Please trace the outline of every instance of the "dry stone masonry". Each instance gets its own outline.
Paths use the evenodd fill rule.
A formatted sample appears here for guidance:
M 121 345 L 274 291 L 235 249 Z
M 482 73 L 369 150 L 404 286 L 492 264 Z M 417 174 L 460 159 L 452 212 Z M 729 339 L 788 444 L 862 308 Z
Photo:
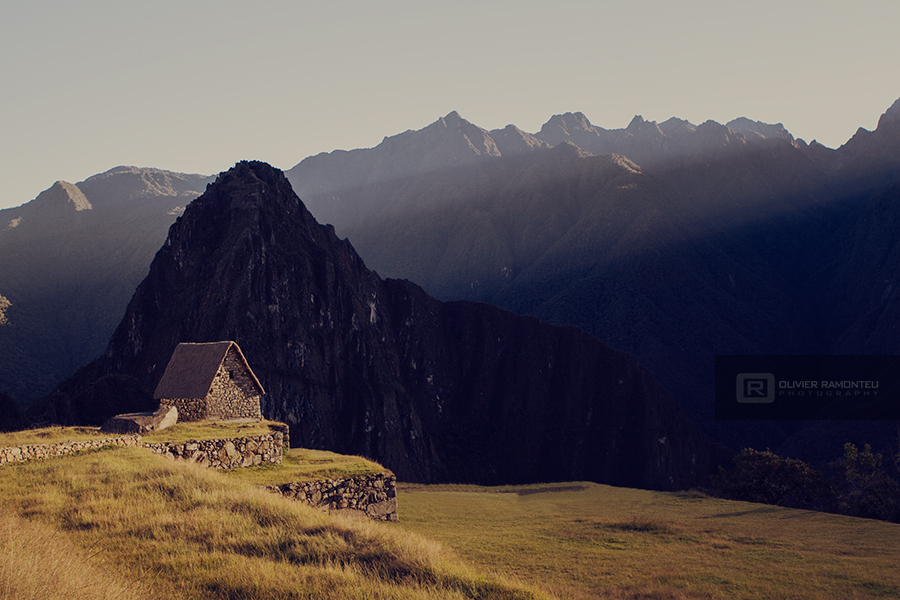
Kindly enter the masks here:
M 229 469 L 255 466 L 266 463 L 281 464 L 283 459 L 284 434 L 277 431 L 270 434 L 265 434 L 256 436 L 205 440 L 194 440 L 176 443 L 172 442 L 148 443 L 144 445 L 153 452 L 174 460 L 182 460 L 194 462 L 217 469 Z
M 245 418 L 261 420 L 260 396 L 254 391 L 254 384 L 247 369 L 241 364 L 239 355 L 233 351 L 229 351 L 217 372 L 210 389 L 209 396 L 216 398 L 216 402 L 208 402 L 208 419 L 236 419 Z
M 159 400 L 161 407 L 176 407 L 180 421 L 249 419 L 262 420 L 260 400 L 264 390 L 249 366 L 238 345 L 232 341 L 206 343 L 182 343 L 177 346 L 154 393 L 154 398 Z
M 332 479 L 307 482 L 297 482 L 273 486 L 261 486 L 266 490 L 304 503 L 329 513 L 342 513 L 363 515 L 374 520 L 397 521 L 396 478 L 392 473 L 381 473 L 371 475 L 340 479 Z
M 141 435 L 136 435 L 108 438 L 83 441 L 70 441 L 51 444 L 29 445 L 0 448 L 0 465 L 23 462 L 34 460 L 64 456 L 87 450 L 98 449 L 112 446 L 116 447 L 135 446 L 141 446 Z
M 160 400 L 160 407 L 173 408 L 177 410 L 181 421 L 197 421 L 206 419 L 207 411 L 207 403 L 205 398 L 165 398 Z

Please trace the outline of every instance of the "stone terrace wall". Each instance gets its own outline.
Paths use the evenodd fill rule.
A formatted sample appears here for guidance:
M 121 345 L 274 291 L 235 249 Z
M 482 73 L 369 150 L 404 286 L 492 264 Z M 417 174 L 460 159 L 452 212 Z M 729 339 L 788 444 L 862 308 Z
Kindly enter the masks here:
M 257 436 L 206 440 L 195 440 L 179 443 L 169 442 L 144 444 L 151 451 L 174 460 L 183 460 L 200 463 L 204 466 L 220 469 L 226 469 L 255 466 L 264 463 L 281 464 L 283 459 L 284 435 L 281 431 Z
M 266 490 L 304 503 L 329 513 L 362 514 L 374 520 L 397 521 L 396 478 L 392 473 L 382 473 L 351 478 L 290 483 L 276 486 L 261 486 Z
M 141 435 L 125 436 L 84 441 L 70 441 L 51 444 L 29 445 L 0 448 L 0 465 L 69 455 L 81 451 L 112 446 L 122 447 L 127 446 L 141 446 Z

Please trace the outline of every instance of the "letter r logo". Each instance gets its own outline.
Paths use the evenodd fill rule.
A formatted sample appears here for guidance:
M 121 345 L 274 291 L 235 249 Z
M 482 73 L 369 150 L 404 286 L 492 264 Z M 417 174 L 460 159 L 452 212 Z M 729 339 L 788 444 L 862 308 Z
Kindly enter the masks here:
M 740 403 L 770 403 L 774 402 L 775 396 L 775 386 L 774 375 L 769 373 L 742 373 L 737 376 L 737 401 Z
M 757 380 L 749 379 L 751 380 L 744 380 L 745 396 L 752 397 L 762 397 L 766 395 L 766 380 Z

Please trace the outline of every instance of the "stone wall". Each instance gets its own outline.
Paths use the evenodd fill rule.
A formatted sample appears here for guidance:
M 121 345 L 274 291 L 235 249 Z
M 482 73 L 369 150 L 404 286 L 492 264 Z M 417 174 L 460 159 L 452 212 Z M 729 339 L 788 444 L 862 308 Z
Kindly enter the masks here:
M 160 406 L 173 407 L 177 408 L 179 421 L 196 421 L 206 419 L 207 412 L 206 408 L 207 404 L 206 398 L 200 399 L 172 398 L 162 398 L 160 401 Z
M 280 431 L 257 436 L 206 440 L 193 440 L 179 443 L 169 442 L 144 444 L 153 452 L 174 460 L 184 460 L 198 463 L 204 466 L 220 469 L 227 469 L 256 466 L 264 463 L 281 464 L 283 459 L 284 436 Z
M 141 446 L 141 435 L 133 435 L 111 438 L 107 438 L 84 441 L 70 441 L 51 444 L 29 445 L 0 448 L 0 465 L 39 459 L 58 457 L 67 455 L 86 450 L 97 449 L 110 446 L 122 447 L 127 446 Z
M 262 419 L 259 390 L 233 346 L 228 352 L 213 381 L 207 399 L 207 411 L 209 419 L 236 419 L 241 418 Z
M 390 472 L 370 475 L 350 478 L 289 483 L 276 486 L 261 486 L 266 490 L 309 505 L 329 513 L 359 514 L 375 520 L 398 521 L 396 494 L 396 477 Z

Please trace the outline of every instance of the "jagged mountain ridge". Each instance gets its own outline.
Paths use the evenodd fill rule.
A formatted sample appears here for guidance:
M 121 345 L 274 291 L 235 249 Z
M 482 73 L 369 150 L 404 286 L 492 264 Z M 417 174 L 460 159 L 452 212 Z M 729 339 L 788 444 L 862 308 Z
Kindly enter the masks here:
M 627 128 L 609 130 L 595 126 L 580 112 L 555 115 L 535 134 L 524 133 L 513 125 L 489 131 L 472 124 L 453 111 L 425 128 L 384 138 L 383 142 L 374 148 L 348 151 L 338 150 L 309 157 L 285 172 L 294 187 L 320 221 L 330 223 L 343 233 L 347 227 L 357 226 L 387 211 L 410 207 L 393 204 L 387 209 L 376 202 L 366 202 L 364 190 L 373 185 L 388 186 L 394 181 L 434 174 L 502 157 L 509 157 L 571 143 L 593 155 L 618 154 L 644 167 L 677 167 L 688 161 L 718 157 L 724 152 L 746 147 L 783 141 L 805 149 L 806 144 L 793 138 L 781 125 L 769 125 L 744 118 L 737 119 L 724 126 L 709 120 L 697 127 L 685 120 L 673 118 L 659 124 L 636 115 Z
M 174 218 L 210 182 L 208 177 L 132 167 L 118 167 L 76 184 L 59 181 L 28 203 L 16 208 L 0 210 L 0 294 L 9 299 L 5 322 L 0 328 L 0 387 L 26 406 L 52 390 L 61 380 L 102 352 L 128 301 Z
M 75 184 L 58 182 L 30 203 L 0 212 L 0 291 L 14 302 L 12 325 L 0 331 L 0 352 L 8 358 L 0 368 L 0 390 L 7 390 L 26 407 L 79 365 L 85 363 L 103 347 L 133 286 L 138 282 L 167 228 L 185 204 L 200 193 L 210 178 L 146 168 L 118 167 Z M 362 223 L 370 213 L 382 212 L 381 199 L 353 193 L 334 193 L 334 188 L 352 186 L 363 190 L 385 180 L 414 173 L 425 175 L 506 156 L 529 153 L 550 147 L 548 143 L 511 125 L 489 132 L 452 113 L 423 129 L 389 137 L 375 150 L 338 151 L 307 158 L 302 164 L 305 170 L 301 181 L 292 181 L 320 218 L 334 223 L 341 231 L 343 220 L 334 211 L 348 215 L 352 222 Z M 408 208 L 394 201 L 396 210 Z M 459 180 L 446 183 L 459 188 Z
M 569 137 L 552 138 L 546 126 L 543 139 L 560 144 L 517 156 L 496 158 L 421 176 L 394 179 L 340 192 L 345 203 L 360 207 L 366 217 L 343 229 L 370 266 L 386 276 L 411 278 L 441 299 L 464 298 L 488 302 L 558 324 L 574 324 L 614 346 L 635 354 L 709 432 L 725 443 L 775 448 L 793 432 L 776 427 L 760 438 L 760 429 L 742 433 L 712 419 L 712 360 L 716 354 L 897 353 L 899 247 L 892 229 L 897 222 L 900 100 L 885 113 L 874 132 L 862 130 L 837 151 L 795 140 L 782 128 L 739 119 L 726 126 L 702 124 L 725 150 L 669 164 L 607 171 L 612 162 L 563 147 L 572 140 L 585 146 L 600 136 L 582 115 L 563 115 L 550 120 Z M 671 138 L 694 127 L 678 120 L 651 126 L 636 117 L 629 129 L 663 132 Z M 749 143 L 751 132 L 763 140 Z
M 632 357 L 613 350 L 575 328 L 557 328 L 483 304 L 438 302 L 407 281 L 382 279 L 367 269 L 348 241 L 338 239 L 332 228 L 316 224 L 282 173 L 262 163 L 241 163 L 218 178 L 173 226 L 102 357 L 62 385 L 47 407 L 58 416 L 78 420 L 83 400 L 104 377 L 130 376 L 149 391 L 161 376 L 169 356 L 179 341 L 237 340 L 266 389 L 264 415 L 290 423 L 292 444 L 369 456 L 384 463 L 404 480 L 492 483 L 584 479 L 620 485 L 659 488 L 683 487 L 704 479 L 709 459 L 706 444 L 669 396 Z

